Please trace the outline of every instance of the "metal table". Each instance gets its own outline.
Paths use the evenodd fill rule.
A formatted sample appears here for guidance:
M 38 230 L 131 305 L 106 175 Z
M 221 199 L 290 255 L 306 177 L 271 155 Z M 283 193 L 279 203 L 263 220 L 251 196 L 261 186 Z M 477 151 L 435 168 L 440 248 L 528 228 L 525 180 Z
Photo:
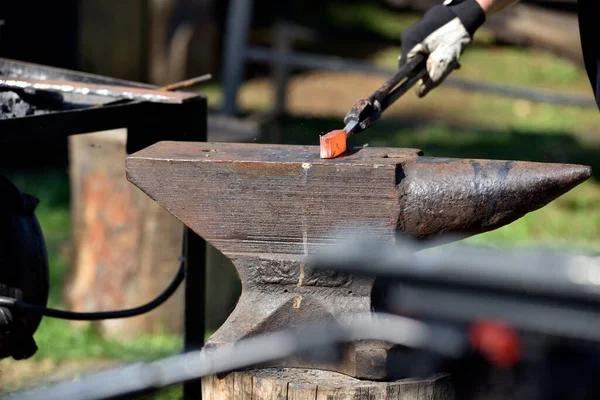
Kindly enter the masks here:
M 17 81 L 26 82 L 33 80 L 53 81 L 57 83 L 66 83 L 79 88 L 102 86 L 111 90 L 131 88 L 125 91 L 133 93 L 132 99 L 123 101 L 110 96 L 94 94 L 84 95 L 82 90 L 65 93 L 56 92 L 56 97 L 43 90 L 36 90 L 34 85 L 20 93 L 32 100 L 32 106 L 25 105 L 8 111 L 6 106 L 0 118 L 0 145 L 11 143 L 26 146 L 37 140 L 59 139 L 67 136 L 120 128 L 127 128 L 127 153 L 131 153 L 163 140 L 186 141 L 207 141 L 207 99 L 203 96 L 191 93 L 159 91 L 156 86 L 47 66 L 0 58 L 0 76 L 13 78 Z M 206 242 L 186 226 L 184 230 L 183 252 L 186 259 L 185 304 L 185 351 L 203 347 L 205 331 L 205 310 Z M 200 380 L 184 384 L 184 398 L 201 399 Z M 4 106 L 14 92 L 0 85 L 0 105 Z M 142 94 L 155 93 L 167 100 L 144 101 Z

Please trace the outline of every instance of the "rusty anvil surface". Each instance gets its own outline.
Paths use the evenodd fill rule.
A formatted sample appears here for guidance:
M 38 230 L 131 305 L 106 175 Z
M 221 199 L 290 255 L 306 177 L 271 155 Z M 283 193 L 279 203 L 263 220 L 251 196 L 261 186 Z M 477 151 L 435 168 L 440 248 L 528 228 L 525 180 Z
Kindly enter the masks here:
M 462 233 L 464 237 L 499 228 L 548 203 L 590 177 L 592 168 L 586 166 L 509 161 L 456 159 L 424 157 L 418 149 L 368 148 L 352 150 L 341 157 L 328 160 L 319 159 L 319 146 L 219 143 L 160 142 L 129 156 L 126 161 L 128 179 L 153 199 L 218 249 L 234 263 L 242 282 L 242 293 L 236 307 L 227 320 L 209 339 L 207 346 L 221 346 L 261 332 L 301 326 L 323 318 L 333 318 L 372 310 L 373 279 L 333 273 L 308 274 L 304 267 L 305 256 L 335 242 L 336 234 L 365 226 L 364 236 L 392 243 L 399 232 L 422 239 L 443 233 Z M 347 346 L 344 362 L 333 365 L 309 365 L 295 359 L 281 361 L 276 365 L 329 369 L 360 378 L 387 379 L 386 361 L 391 345 L 378 342 L 360 341 Z

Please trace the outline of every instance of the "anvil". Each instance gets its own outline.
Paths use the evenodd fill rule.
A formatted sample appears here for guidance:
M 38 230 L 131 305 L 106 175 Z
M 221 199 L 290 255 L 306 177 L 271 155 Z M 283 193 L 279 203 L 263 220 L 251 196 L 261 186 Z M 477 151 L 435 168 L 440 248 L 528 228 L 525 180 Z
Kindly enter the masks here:
M 364 237 L 393 243 L 399 233 L 419 239 L 425 239 L 445 233 L 460 234 L 465 237 L 499 228 L 545 205 L 590 177 L 592 168 L 586 166 L 528 162 L 424 157 L 419 149 L 369 148 L 354 149 L 335 159 L 319 159 L 319 146 L 257 144 L 160 142 L 129 156 L 126 161 L 128 179 L 172 214 L 218 249 L 233 262 L 242 281 L 242 295 L 227 321 L 208 339 L 207 346 L 221 346 L 258 333 L 301 326 L 322 319 L 372 311 L 374 279 L 341 273 L 307 272 L 304 267 L 306 256 L 333 244 L 339 236 L 362 227 Z M 277 366 L 312 367 L 333 370 L 358 378 L 381 379 L 388 377 L 386 366 L 390 344 L 362 340 L 347 347 L 343 362 L 316 366 L 300 359 L 280 361 Z

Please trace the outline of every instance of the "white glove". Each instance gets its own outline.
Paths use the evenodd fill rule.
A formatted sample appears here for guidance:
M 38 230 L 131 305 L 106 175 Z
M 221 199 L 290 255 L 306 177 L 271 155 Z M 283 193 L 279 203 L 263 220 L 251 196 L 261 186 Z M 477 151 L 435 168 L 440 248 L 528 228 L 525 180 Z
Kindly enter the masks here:
M 478 2 L 474 0 L 446 0 L 443 5 L 436 6 L 427 11 L 422 19 L 403 32 L 402 37 L 402 53 L 399 59 L 400 68 L 416 54 L 421 53 L 427 55 L 427 75 L 416 84 L 417 95 L 422 98 L 430 91 L 441 83 L 455 69 L 460 68 L 459 59 L 466 49 L 471 43 L 474 32 L 485 22 L 485 14 Z

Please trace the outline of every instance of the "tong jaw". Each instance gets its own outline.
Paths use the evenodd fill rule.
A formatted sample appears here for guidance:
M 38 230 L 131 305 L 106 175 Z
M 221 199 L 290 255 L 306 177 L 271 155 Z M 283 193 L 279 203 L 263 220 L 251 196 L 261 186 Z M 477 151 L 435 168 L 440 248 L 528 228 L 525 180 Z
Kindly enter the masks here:
M 383 112 L 420 79 L 426 74 L 425 58 L 423 54 L 418 54 L 405 65 L 399 69 L 396 73 L 376 90 L 372 95 L 365 99 L 360 100 L 355 103 L 345 117 L 343 122 L 347 125 L 345 129 L 348 135 L 359 132 L 368 128 L 374 122 L 381 118 Z
M 347 128 L 346 130 L 349 134 L 358 132 L 367 129 L 370 125 L 381 117 L 382 113 L 382 107 L 379 101 L 372 101 L 368 99 L 361 99 L 354 104 L 351 109 L 346 115 L 344 119 Z M 351 126 L 352 132 L 348 131 Z

